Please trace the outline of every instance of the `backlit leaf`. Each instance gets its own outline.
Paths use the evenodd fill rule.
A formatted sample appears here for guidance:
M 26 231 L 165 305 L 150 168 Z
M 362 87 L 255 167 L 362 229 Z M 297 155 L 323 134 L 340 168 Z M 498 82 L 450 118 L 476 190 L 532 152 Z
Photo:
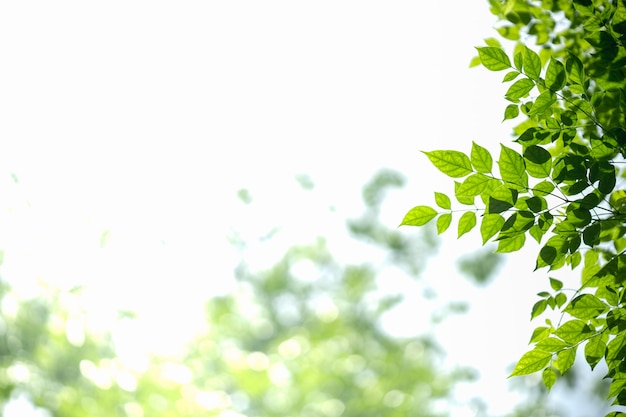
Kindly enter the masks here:
M 542 379 L 548 391 L 550 391 L 552 387 L 555 383 L 557 379 L 557 374 L 553 368 L 549 367 L 548 367 L 543 371 L 542 375 Z
M 446 195 L 442 193 L 438 192 L 435 192 L 435 198 L 436 204 L 440 207 L 444 209 L 450 209 L 451 207 L 451 203 L 450 198 Z
M 559 370 L 562 375 L 568 370 L 569 370 L 574 363 L 576 355 L 576 351 L 575 348 L 570 348 L 561 351 L 557 353 L 557 359 L 555 365 L 555 367 Z
M 556 101 L 555 93 L 549 90 L 546 90 L 539 95 L 535 101 L 534 104 L 529 113 L 529 116 L 539 115 L 545 113 Z
M 528 48 L 524 45 L 523 50 L 524 71 L 527 76 L 536 81 L 538 81 L 540 76 L 541 68 L 541 60 L 538 54 Z
M 438 151 L 423 152 L 433 164 L 437 168 L 442 172 L 450 177 L 455 178 L 463 177 L 472 173 L 472 166 L 469 157 L 462 152 L 450 150 L 436 150 Z
M 554 331 L 554 334 L 565 341 L 574 344 L 580 342 L 585 339 L 592 335 L 592 331 L 587 325 L 585 321 L 579 320 L 571 320 L 566 322 Z
M 494 71 L 498 71 L 506 69 L 511 68 L 510 60 L 506 54 L 501 48 L 495 47 L 477 47 L 480 59 L 483 65 L 488 69 Z
M 452 219 L 452 214 L 450 213 L 444 213 L 439 216 L 436 223 L 437 229 L 438 234 L 441 234 L 445 232 L 449 227 L 451 223 Z
M 586 361 L 592 369 L 597 365 L 604 356 L 606 351 L 606 347 L 608 340 L 608 335 L 603 333 L 592 337 L 588 340 L 585 346 L 584 352 Z
M 461 184 L 455 192 L 456 196 L 470 197 L 474 197 L 480 195 L 484 191 L 488 184 L 490 180 L 490 178 L 482 174 L 473 174 L 466 178 Z
M 502 120 L 507 120 L 516 118 L 519 114 L 519 106 L 515 104 L 509 104 L 505 109 L 504 119 Z
M 485 214 L 482 219 L 480 229 L 481 234 L 483 242 L 483 245 L 500 231 L 505 221 L 503 217 L 499 214 Z
M 549 362 L 552 357 L 552 353 L 535 349 L 526 353 L 521 357 L 510 376 L 519 376 L 531 374 L 542 370 Z
M 528 178 L 522 156 L 515 151 L 501 144 L 501 151 L 498 164 L 502 180 L 516 187 L 523 188 L 528 187 Z
M 591 294 L 583 294 L 572 299 L 564 311 L 574 317 L 581 319 L 587 319 L 594 318 L 603 313 L 607 310 L 608 306 L 598 298 Z
M 506 98 L 514 102 L 521 98 L 527 97 L 530 91 L 534 88 L 535 84 L 533 81 L 528 78 L 524 78 L 517 81 L 511 85 L 505 94 Z
M 542 147 L 536 145 L 527 146 L 523 156 L 526 163 L 526 170 L 530 176 L 537 178 L 544 178 L 549 177 L 552 169 L 552 157 L 550 153 Z
M 433 219 L 437 215 L 437 211 L 430 207 L 426 206 L 416 206 L 409 211 L 405 216 L 401 224 L 402 225 L 417 226 L 421 226 L 426 224 Z
M 476 216 L 474 212 L 469 211 L 464 213 L 459 220 L 458 227 L 458 239 L 464 234 L 468 232 L 473 229 L 476 225 Z
M 508 253 L 516 251 L 520 249 L 524 246 L 525 240 L 525 234 L 520 234 L 515 236 L 508 238 L 503 239 L 498 241 L 498 246 L 495 252 L 502 253 Z
M 553 91 L 557 91 L 562 89 L 566 82 L 566 76 L 565 69 L 562 63 L 557 60 L 552 58 L 549 63 L 546 72 L 545 79 L 545 83 L 548 88 Z
M 471 160 L 471 164 L 477 172 L 482 173 L 491 173 L 493 161 L 491 155 L 488 150 L 479 145 L 472 141 L 472 147 L 470 156 Z

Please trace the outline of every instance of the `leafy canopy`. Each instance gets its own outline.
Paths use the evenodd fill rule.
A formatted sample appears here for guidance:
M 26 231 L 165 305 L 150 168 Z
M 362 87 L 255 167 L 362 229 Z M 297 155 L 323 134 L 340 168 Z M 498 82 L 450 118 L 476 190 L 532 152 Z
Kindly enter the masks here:
M 565 267 L 580 271 L 581 280 L 573 292 L 566 292 L 561 281 L 549 277 L 550 290 L 539 293 L 540 298 L 531 309 L 531 319 L 538 317 L 548 308 L 562 312 L 561 320 L 555 324 L 548 320 L 534 331 L 531 338 L 532 349 L 520 358 L 511 377 L 540 372 L 548 390 L 573 365 L 577 352 L 581 351 L 591 369 L 603 360 L 608 368 L 607 378 L 611 381 L 609 397 L 615 405 L 626 405 L 626 316 L 626 190 L 623 185 L 626 150 L 626 2 L 622 0 L 545 0 L 538 2 L 519 0 L 490 0 L 491 12 L 501 20 L 497 30 L 502 37 L 516 42 L 510 55 L 495 39 L 487 39 L 487 46 L 477 48 L 478 55 L 473 62 L 493 71 L 506 71 L 502 82 L 510 84 L 505 94 L 508 104 L 504 111 L 504 120 L 522 118 L 513 131 L 514 143 L 509 146 L 502 145 L 497 159 L 486 149 L 473 142 L 469 155 L 453 149 L 423 152 L 440 171 L 455 180 L 454 198 L 461 207 L 456 233 L 460 237 L 478 226 L 483 242 L 496 241 L 498 253 L 519 251 L 530 237 L 541 245 L 536 260 L 536 269 L 544 268 L 550 271 Z M 437 209 L 424 205 L 416 206 L 406 214 L 401 225 L 422 226 L 436 219 L 438 233 L 446 232 L 459 210 L 453 208 L 450 197 L 442 193 L 435 193 Z M 626 415 L 615 410 L 606 416 Z

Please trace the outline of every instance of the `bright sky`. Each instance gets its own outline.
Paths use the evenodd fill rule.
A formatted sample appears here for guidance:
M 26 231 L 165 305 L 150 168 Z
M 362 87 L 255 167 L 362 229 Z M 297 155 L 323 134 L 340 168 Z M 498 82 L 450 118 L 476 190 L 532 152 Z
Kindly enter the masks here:
M 143 337 L 165 343 L 158 335 L 176 335 L 181 320 L 197 317 L 206 296 L 225 289 L 237 255 L 225 240 L 235 229 L 252 238 L 281 225 L 277 245 L 309 242 L 342 226 L 343 216 L 359 214 L 361 187 L 380 166 L 404 172 L 410 185 L 392 202 L 397 211 L 385 213 L 384 221 L 395 226 L 412 205 L 433 203 L 432 190 L 450 191 L 448 182 L 431 167 L 419 150 L 470 149 L 472 139 L 496 151 L 498 142 L 507 139 L 507 129 L 500 125 L 504 104 L 500 75 L 466 67 L 483 38 L 495 35 L 486 0 L 414 1 L 184 1 L 8 2 L 0 5 L 0 141 L 1 193 L 0 246 L 6 250 L 3 276 L 25 291 L 39 278 L 68 287 L 88 283 L 91 305 L 139 310 L 146 317 Z M 473 289 L 455 274 L 450 258 L 460 251 L 476 248 L 470 237 L 460 247 L 452 238 L 427 275 L 441 280 L 440 290 L 456 300 L 471 292 L 477 298 L 470 316 L 443 329 L 441 337 L 456 341 L 447 347 L 457 363 L 478 364 L 486 380 L 472 393 L 489 399 L 495 413 L 509 410 L 504 367 L 524 351 L 530 328 L 527 313 L 536 291 L 546 283 L 538 278 L 530 285 L 511 284 L 530 277 L 535 255 L 517 257 L 502 278 L 486 290 Z M 293 178 L 297 174 L 308 174 L 316 184 L 315 197 L 304 195 Z M 246 187 L 254 199 L 254 216 L 237 201 L 236 190 Z M 516 330 L 505 329 L 499 315 L 506 311 Z M 502 369 L 492 372 L 485 369 L 494 359 Z M 15 173 L 20 182 L 13 186 L 8 173 Z M 329 203 L 338 208 L 334 215 L 327 211 Z

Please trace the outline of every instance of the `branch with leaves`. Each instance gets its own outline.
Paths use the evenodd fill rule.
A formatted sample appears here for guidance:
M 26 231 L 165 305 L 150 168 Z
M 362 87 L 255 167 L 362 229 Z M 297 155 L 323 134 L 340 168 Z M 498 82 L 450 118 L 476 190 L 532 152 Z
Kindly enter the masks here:
M 506 253 L 521 250 L 529 236 L 540 244 L 535 267 L 555 270 L 566 266 L 580 271 L 581 281 L 571 298 L 564 292 L 562 281 L 549 277 L 551 291 L 542 291 L 532 309 L 531 320 L 540 316 L 548 307 L 561 312 L 561 319 L 555 325 L 549 320 L 536 328 L 531 337 L 532 349 L 520 358 L 511 376 L 520 376 L 542 371 L 544 385 L 549 389 L 573 365 L 579 346 L 592 370 L 603 359 L 608 368 L 607 378 L 611 380 L 609 396 L 615 405 L 626 405 L 626 289 L 626 191 L 620 182 L 626 150 L 626 7 L 624 0 L 537 2 L 515 0 L 490 1 L 492 12 L 505 23 L 498 30 L 505 38 L 516 41 L 511 58 L 495 39 L 487 39 L 487 46 L 477 48 L 477 62 L 492 71 L 507 71 L 502 82 L 511 83 L 504 97 L 510 102 L 504 110 L 504 120 L 525 118 L 514 130 L 515 149 L 502 145 L 494 168 L 494 158 L 487 149 L 473 142 L 469 155 L 453 149 L 423 152 L 433 165 L 454 181 L 454 197 L 461 209 L 453 210 L 451 197 L 441 192 L 435 192 L 435 207 L 419 205 L 409 210 L 401 225 L 421 226 L 435 220 L 439 235 L 446 231 L 459 211 L 457 234 L 458 238 L 479 226 L 483 244 L 497 241 L 497 252 Z M 519 39 L 532 39 L 542 48 L 540 53 L 535 52 Z M 623 412 L 613 411 L 607 417 L 626 416 Z M 556 25 L 567 28 L 556 33 Z

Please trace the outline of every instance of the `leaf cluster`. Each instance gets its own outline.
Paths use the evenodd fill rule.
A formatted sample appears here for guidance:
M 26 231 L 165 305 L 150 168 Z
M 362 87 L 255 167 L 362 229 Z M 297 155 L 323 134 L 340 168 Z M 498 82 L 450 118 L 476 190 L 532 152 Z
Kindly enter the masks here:
M 548 307 L 563 313 L 558 324 L 549 321 L 535 329 L 531 338 L 532 349 L 519 360 L 511 376 L 542 372 L 543 381 L 548 389 L 573 365 L 579 346 L 592 370 L 601 360 L 606 363 L 611 384 L 609 397 L 618 405 L 626 405 L 626 290 L 626 190 L 621 182 L 626 148 L 626 7 L 625 1 L 591 0 L 530 2 L 521 0 L 490 1 L 491 11 L 502 20 L 497 32 L 505 38 L 517 42 L 511 55 L 495 39 L 488 39 L 486 46 L 477 48 L 478 56 L 473 62 L 493 71 L 506 71 L 502 81 L 508 84 L 504 120 L 524 118 L 514 129 L 514 143 L 511 147 L 502 145 L 494 163 L 494 155 L 474 142 L 469 153 L 452 150 L 439 150 L 424 152 L 430 162 L 444 174 L 454 179 L 454 199 L 460 210 L 453 208 L 452 198 L 444 193 L 435 192 L 435 208 L 425 205 L 416 206 L 407 213 L 401 225 L 421 226 L 435 219 L 438 233 L 447 231 L 458 212 L 457 237 L 461 236 L 478 226 L 484 244 L 491 240 L 497 242 L 497 252 L 513 252 L 523 248 L 529 236 L 540 245 L 536 260 L 536 269 L 555 270 L 566 266 L 580 271 L 581 281 L 568 297 L 560 280 L 550 278 L 551 290 L 539 293 L 540 298 L 532 308 L 531 318 L 539 317 Z M 531 39 L 542 49 L 538 54 L 529 45 Z M 626 415 L 615 411 L 611 416 Z

